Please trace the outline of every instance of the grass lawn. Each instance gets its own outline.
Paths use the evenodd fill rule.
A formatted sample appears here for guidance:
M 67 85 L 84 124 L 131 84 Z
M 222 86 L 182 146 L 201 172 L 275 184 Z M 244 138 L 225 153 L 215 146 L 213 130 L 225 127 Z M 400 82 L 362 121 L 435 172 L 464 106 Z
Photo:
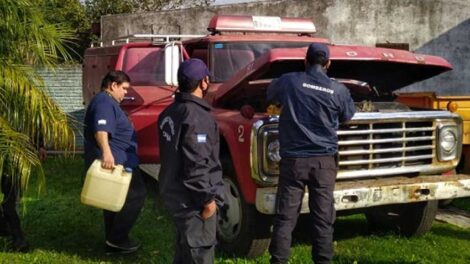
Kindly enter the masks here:
M 37 196 L 34 179 L 24 199 L 25 211 L 22 216 L 23 226 L 33 251 L 23 254 L 9 252 L 6 239 L 0 238 L 0 263 L 171 263 L 173 254 L 174 227 L 159 199 L 155 199 L 155 193 L 150 191 L 143 211 L 132 233 L 133 236 L 143 242 L 143 247 L 137 254 L 124 257 L 109 257 L 104 254 L 102 214 L 100 210 L 81 205 L 79 200 L 84 172 L 80 155 L 74 159 L 49 158 L 45 165 L 47 182 L 46 193 Z M 470 263 L 470 229 L 461 229 L 447 224 L 435 223 L 430 233 L 418 238 L 401 238 L 392 234 L 378 235 L 369 235 L 364 217 L 359 215 L 338 218 L 335 233 L 335 263 Z M 290 263 L 310 263 L 310 247 L 307 239 L 297 236 L 295 240 Z M 242 264 L 269 263 L 268 253 L 256 259 L 234 258 L 218 253 L 216 263 L 238 263 Z M 463 208 L 469 209 L 469 199 L 453 202 Z

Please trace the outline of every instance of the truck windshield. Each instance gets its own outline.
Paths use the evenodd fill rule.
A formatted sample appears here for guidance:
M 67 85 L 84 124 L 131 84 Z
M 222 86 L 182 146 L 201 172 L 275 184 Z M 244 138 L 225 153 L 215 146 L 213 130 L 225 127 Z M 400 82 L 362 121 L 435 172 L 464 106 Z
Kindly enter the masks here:
M 134 47 L 127 49 L 123 62 L 123 69 L 130 77 L 132 85 L 145 86 L 154 86 L 165 85 L 165 63 L 164 50 L 159 47 L 149 46 L 147 47 Z
M 238 71 L 263 54 L 274 48 L 294 48 L 307 47 L 310 42 L 224 42 L 213 44 L 211 49 L 212 61 L 211 66 L 212 82 L 221 82 L 225 81 L 234 75 Z

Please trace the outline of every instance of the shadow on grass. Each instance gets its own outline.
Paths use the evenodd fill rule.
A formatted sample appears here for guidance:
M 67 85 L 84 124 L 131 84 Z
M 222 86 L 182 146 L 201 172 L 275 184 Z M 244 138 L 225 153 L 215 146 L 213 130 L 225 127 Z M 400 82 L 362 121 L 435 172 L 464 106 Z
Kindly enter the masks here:
M 460 209 L 465 210 L 469 212 L 470 212 L 470 198 L 468 197 L 464 198 L 455 199 L 452 201 L 452 205 Z
M 362 236 L 367 236 L 372 235 L 382 237 L 393 235 L 397 237 L 401 237 L 391 230 L 389 231 L 383 230 L 371 231 L 364 216 L 359 214 L 360 215 L 355 215 L 338 218 L 335 223 L 334 229 L 334 240 L 340 241 Z M 449 225 L 445 225 L 435 222 L 430 232 L 435 235 L 466 241 L 470 241 L 470 229 L 463 229 Z M 293 234 L 293 245 L 299 244 L 300 245 L 304 244 L 309 245 L 310 243 L 310 234 L 308 231 L 308 217 L 302 216 L 299 220 Z
M 431 231 L 434 235 L 452 238 L 453 239 L 458 239 L 464 241 L 470 241 L 470 229 L 459 229 L 455 227 L 445 226 L 441 224 L 436 225 L 436 223 L 431 230 Z
M 96 209 L 77 206 L 70 206 L 68 210 L 63 210 L 58 214 L 49 214 L 49 219 L 54 218 L 54 221 L 40 221 L 46 218 L 43 214 L 27 214 L 34 219 L 25 219 L 25 231 L 31 244 L 32 250 L 37 250 L 62 253 L 69 256 L 79 256 L 81 260 L 102 262 L 103 261 L 116 261 L 128 263 L 143 263 L 143 259 L 162 258 L 166 259 L 169 258 L 166 252 L 172 252 L 173 239 L 172 234 L 174 233 L 172 224 L 167 221 L 168 217 L 161 215 L 157 215 L 154 210 L 155 206 L 153 201 L 147 199 L 145 207 L 131 233 L 132 237 L 142 242 L 142 249 L 135 254 L 106 256 L 105 249 L 102 211 Z M 35 211 L 42 207 L 53 207 L 47 203 L 39 202 L 30 206 L 36 208 Z M 158 261 L 155 263 L 163 263 Z
M 102 210 L 89 207 L 80 203 L 80 194 L 84 176 L 83 161 L 78 157 L 75 161 L 68 160 L 64 162 L 54 159 L 46 164 L 47 193 L 39 198 L 32 190 L 35 184 L 34 179 L 29 193 L 25 194 L 26 212 L 22 217 L 22 224 L 32 250 L 31 254 L 40 254 L 45 251 L 60 255 L 65 260 L 72 258 L 82 261 L 91 262 L 100 262 L 104 261 L 130 263 L 168 263 L 172 254 L 174 227 L 164 209 L 162 202 L 156 199 L 156 185 L 148 185 L 148 196 L 143 209 L 131 233 L 132 237 L 142 242 L 142 249 L 135 254 L 124 256 L 107 256 L 105 252 L 103 218 Z
M 334 227 L 334 240 L 343 240 L 359 236 L 365 236 L 371 234 L 368 228 L 367 223 L 365 219 L 362 215 L 354 215 L 350 216 L 344 217 L 339 217 L 336 221 Z M 295 229 L 293 233 L 293 244 L 310 244 L 310 237 L 308 216 L 302 215 L 299 219 Z
M 84 175 L 83 162 L 80 158 L 66 160 L 54 159 L 46 162 L 47 193 L 38 197 L 35 191 L 36 182 L 33 177 L 30 190 L 25 196 L 25 200 L 27 211 L 22 217 L 22 224 L 28 240 L 31 245 L 32 252 L 28 254 L 33 259 L 37 256 L 48 258 L 52 255 L 55 259 L 51 262 L 55 263 L 72 262 L 100 263 L 104 262 L 119 263 L 171 263 L 173 259 L 175 239 L 175 231 L 171 218 L 164 208 L 162 200 L 158 196 L 158 184 L 151 178 L 145 178 L 147 189 L 147 199 L 143 209 L 131 233 L 132 237 L 142 242 L 142 247 L 136 254 L 107 256 L 105 252 L 103 222 L 103 216 L 101 210 L 82 205 L 80 201 L 80 194 Z M 49 263 L 50 261 L 46 259 L 44 263 Z

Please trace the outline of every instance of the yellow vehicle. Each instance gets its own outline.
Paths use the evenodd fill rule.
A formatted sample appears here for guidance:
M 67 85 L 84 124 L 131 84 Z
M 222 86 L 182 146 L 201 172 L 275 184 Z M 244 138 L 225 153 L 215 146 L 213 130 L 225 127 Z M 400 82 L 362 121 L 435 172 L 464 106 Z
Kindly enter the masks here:
M 409 107 L 416 108 L 438 109 L 447 110 L 459 114 L 463 120 L 462 151 L 462 155 L 459 166 L 457 168 L 458 172 L 466 173 L 470 172 L 470 96 L 440 96 L 433 92 L 415 92 L 411 93 L 398 93 L 396 101 L 408 105 Z

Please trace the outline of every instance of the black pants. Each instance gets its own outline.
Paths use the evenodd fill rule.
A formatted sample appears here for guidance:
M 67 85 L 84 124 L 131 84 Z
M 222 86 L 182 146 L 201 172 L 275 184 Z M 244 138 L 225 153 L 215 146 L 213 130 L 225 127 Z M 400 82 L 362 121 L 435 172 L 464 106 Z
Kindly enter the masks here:
M 105 237 L 107 241 L 118 243 L 123 242 L 128 240 L 130 231 L 136 221 L 139 214 L 144 204 L 146 196 L 146 190 L 140 169 L 138 167 L 133 170 L 132 177 L 126 199 L 123 207 L 121 211 L 115 212 L 104 210 Z
M 1 180 L 1 190 L 4 196 L 1 204 L 2 208 L 0 215 L 0 222 L 1 228 L 4 234 L 10 234 L 13 240 L 14 246 L 16 246 L 22 243 L 25 243 L 25 239 L 22 231 L 20 223 L 20 219 L 17 210 L 17 204 L 19 197 L 19 188 L 20 190 L 19 182 L 13 182 L 13 178 L 3 173 Z
M 204 220 L 200 217 L 199 212 L 196 214 L 187 218 L 174 218 L 177 232 L 176 237 L 175 255 L 173 263 L 176 264 L 210 264 L 214 262 L 216 239 L 216 223 L 217 215 L 216 213 L 208 219 Z
M 280 176 L 276 201 L 276 214 L 274 220 L 274 226 L 272 239 L 269 251 L 271 255 L 271 263 L 286 263 L 289 257 L 292 237 L 292 232 L 295 226 L 300 212 L 302 199 L 304 194 L 305 186 L 307 186 L 309 193 L 310 225 L 312 240 L 312 258 L 315 263 L 330 263 L 333 256 L 333 225 L 335 218 L 334 199 L 333 194 L 335 183 L 337 170 L 336 159 L 332 156 L 323 156 L 319 157 L 282 159 L 280 165 Z

